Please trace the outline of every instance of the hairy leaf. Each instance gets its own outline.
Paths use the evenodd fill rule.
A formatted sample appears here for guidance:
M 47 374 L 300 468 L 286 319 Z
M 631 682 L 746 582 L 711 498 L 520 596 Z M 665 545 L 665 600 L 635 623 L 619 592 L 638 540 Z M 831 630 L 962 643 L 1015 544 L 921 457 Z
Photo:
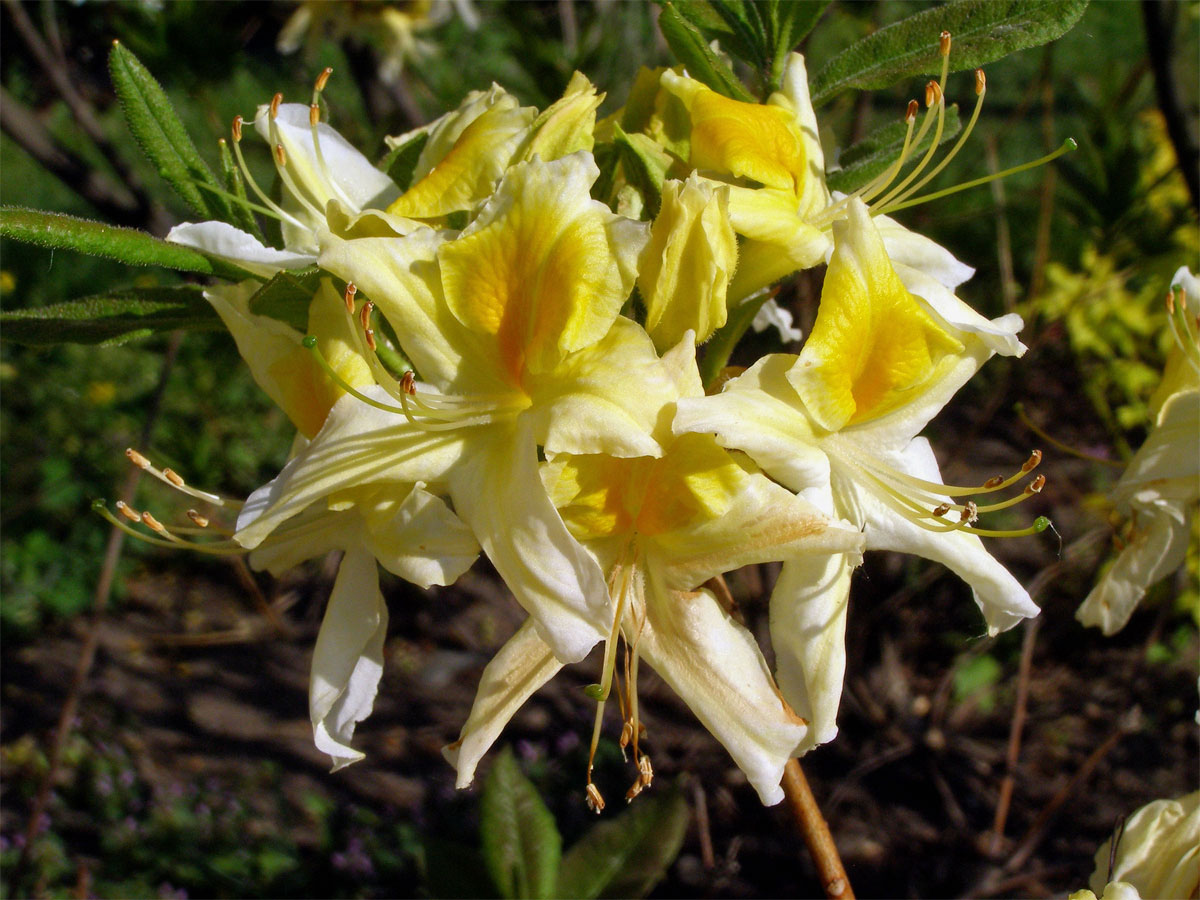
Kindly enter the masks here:
M 561 857 L 561 838 L 552 815 L 543 803 L 534 786 L 521 772 L 509 748 L 505 748 L 494 764 L 486 781 L 481 803 L 481 825 L 483 852 L 490 874 L 504 898 L 547 898 L 555 896 L 558 867 Z
M 940 73 L 939 34 L 946 29 L 954 38 L 949 62 L 952 71 L 976 68 L 1022 49 L 1039 46 L 1061 37 L 1080 19 L 1088 0 L 959 0 L 921 12 L 884 28 L 854 44 L 830 60 L 813 78 L 811 88 L 813 104 L 819 106 L 849 88 L 882 89 L 911 76 Z
M 885 171 L 898 157 L 902 149 L 907 128 L 904 121 L 890 123 L 876 130 L 858 143 L 843 151 L 840 159 L 841 169 L 828 175 L 827 184 L 830 190 L 851 193 Z M 950 105 L 945 112 L 945 121 L 939 144 L 944 144 L 957 136 L 961 128 L 957 105 Z M 934 137 L 934 128 L 910 150 L 910 159 L 905 169 L 911 169 L 914 159 L 919 160 L 927 150 Z
M 309 308 L 319 284 L 320 270 L 314 266 L 303 270 L 283 271 L 277 273 L 251 297 L 248 305 L 251 312 L 280 320 L 303 332 L 307 330 Z
M 808 35 L 832 0 L 770 0 L 762 6 L 770 35 L 769 56 L 770 65 L 768 91 L 778 90 L 788 54 Z
M 162 332 L 183 329 L 221 330 L 223 326 L 219 317 L 203 296 L 202 289 L 194 286 L 133 288 L 38 308 L 0 312 L 0 335 L 6 340 L 29 345 L 48 345 L 66 343 L 99 344 L 116 344 Z
M 665 39 L 678 60 L 686 67 L 690 75 L 724 96 L 744 102 L 754 102 L 753 98 L 730 69 L 728 65 L 713 52 L 701 31 L 678 12 L 672 2 L 665 2 L 659 18 L 659 25 Z
M 238 277 L 240 270 L 210 258 L 190 248 L 163 241 L 143 232 L 66 215 L 12 207 L 0 207 L 0 235 L 47 248 L 72 250 L 133 265 L 144 266 L 154 265 L 186 272 Z
M 108 59 L 110 75 L 131 132 L 159 173 L 196 213 L 206 218 L 236 223 L 228 203 L 224 198 L 199 186 L 204 185 L 214 189 L 222 188 L 196 149 L 166 94 L 158 83 L 132 52 L 115 40 Z
M 558 896 L 577 898 L 619 897 L 644 897 L 662 879 L 681 848 L 688 821 L 687 804 L 680 790 L 673 787 L 662 793 L 645 794 L 613 820 L 599 823 L 586 833 L 564 856 L 557 886 Z

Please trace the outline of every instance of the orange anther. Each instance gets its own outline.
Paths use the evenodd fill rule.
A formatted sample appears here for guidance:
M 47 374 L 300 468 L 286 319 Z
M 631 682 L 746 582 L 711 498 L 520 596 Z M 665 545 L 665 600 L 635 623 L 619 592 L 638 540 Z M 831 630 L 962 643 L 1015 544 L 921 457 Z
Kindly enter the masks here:
M 344 299 L 348 313 L 353 314 L 354 310 L 354 302 L 357 289 L 356 285 L 352 282 L 348 282 L 344 294 Z
M 318 104 L 314 103 L 310 105 L 309 112 L 309 116 L 310 126 L 316 126 L 320 120 L 320 110 Z
M 129 520 L 135 522 L 141 522 L 141 514 L 132 508 L 122 500 L 116 502 L 116 509 Z
M 910 124 L 915 122 L 919 108 L 919 103 L 915 100 L 910 100 L 907 106 L 905 116 L 905 121 Z
M 141 519 L 144 524 L 153 530 L 164 535 L 168 534 L 166 528 L 148 511 L 143 511 L 141 515 Z
M 1028 494 L 1033 494 L 1040 493 L 1044 486 L 1046 480 L 1044 475 L 1039 474 L 1030 484 L 1026 486 L 1025 491 Z
M 321 72 L 317 78 L 313 89 L 318 92 L 323 91 L 329 78 L 333 72 L 333 67 L 327 67 Z
M 412 370 L 408 370 L 403 375 L 400 382 L 400 386 L 402 391 L 407 394 L 412 395 L 416 395 L 416 390 L 414 382 L 415 378 L 414 374 Z
M 270 106 L 270 116 L 273 120 L 277 117 L 279 109 L 283 99 L 282 93 L 276 93 L 273 97 Z
M 991 489 L 1003 484 L 1005 479 L 1000 476 L 993 476 L 983 483 L 983 489 Z
M 943 503 L 932 510 L 932 515 L 939 518 L 945 516 L 946 514 L 953 506 L 949 503 Z
M 982 68 L 975 69 L 975 91 L 977 95 L 983 94 L 986 89 L 986 77 Z
M 276 144 L 274 148 L 276 161 L 280 167 L 286 167 L 287 163 L 286 153 L 284 147 L 280 144 Z
M 235 143 L 241 141 L 242 137 L 242 131 L 243 119 L 239 114 L 232 119 L 232 137 Z
M 127 457 L 132 463 L 140 468 L 145 469 L 151 468 L 151 464 L 149 460 L 132 448 L 128 448 L 125 452 Z
M 599 814 L 605 807 L 604 801 L 600 793 L 593 783 L 589 782 L 586 786 L 586 796 L 589 809 Z
M 1039 465 L 1042 459 L 1042 452 L 1036 449 L 1031 452 L 1030 458 L 1022 465 L 1022 472 L 1027 472 L 1031 471 Z
M 943 30 L 940 34 L 939 49 L 940 55 L 944 57 L 949 55 L 951 47 L 951 36 L 950 32 Z
M 171 483 L 177 487 L 183 487 L 185 483 L 183 478 L 169 468 L 163 468 L 163 474 Z
M 187 510 L 187 515 L 191 521 L 199 527 L 204 528 L 208 526 L 210 520 L 193 509 Z

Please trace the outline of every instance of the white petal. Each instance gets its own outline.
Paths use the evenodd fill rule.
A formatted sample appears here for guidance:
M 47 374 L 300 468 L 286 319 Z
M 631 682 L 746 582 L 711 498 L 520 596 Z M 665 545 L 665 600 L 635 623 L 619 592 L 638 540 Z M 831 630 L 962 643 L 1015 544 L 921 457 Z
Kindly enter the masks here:
M 1100 627 L 1105 635 L 1112 635 L 1123 628 L 1149 587 L 1175 570 L 1185 560 L 1190 534 L 1188 521 L 1182 510 L 1163 502 L 1158 508 L 1139 510 L 1134 533 L 1114 563 L 1101 578 L 1078 609 L 1075 617 L 1084 625 Z
M 800 754 L 832 740 L 837 734 L 836 718 L 842 692 L 846 664 L 845 633 L 851 575 L 856 564 L 855 558 L 840 554 L 824 558 L 807 556 L 787 561 L 782 568 L 770 601 L 770 633 L 776 659 L 776 677 L 783 696 L 797 714 L 809 722 L 808 734 L 796 749 Z
M 457 771 L 456 788 L 463 789 L 471 784 L 478 763 L 511 718 L 530 696 L 555 675 L 562 667 L 548 646 L 542 641 L 532 620 L 527 620 L 511 639 L 501 648 L 484 669 L 471 711 L 457 741 L 443 749 L 443 754 Z
M 929 308 L 955 329 L 978 336 L 990 350 L 1004 356 L 1021 357 L 1027 349 L 1017 336 L 1024 324 L 1022 318 L 1014 312 L 991 320 L 978 313 L 930 275 L 915 268 L 893 260 L 894 267 L 903 284 L 910 292 L 926 302 Z
M 315 255 L 272 248 L 264 245 L 253 236 L 226 223 L 217 221 L 186 223 L 173 227 L 166 236 L 167 241 L 187 246 L 232 263 L 255 275 L 269 279 L 281 270 L 303 268 L 316 262 Z
M 462 435 L 456 432 L 427 432 L 412 427 L 403 415 L 378 410 L 347 393 L 334 405 L 319 433 L 272 481 L 252 493 L 239 513 L 236 540 L 244 546 L 253 549 L 282 522 L 337 490 L 374 483 L 406 484 L 441 481 L 462 452 Z M 363 393 L 385 404 L 396 403 L 381 387 L 365 387 Z
M 489 443 L 473 447 L 470 459 L 453 471 L 449 485 L 456 511 L 472 528 L 488 556 L 510 590 L 535 622 L 542 639 L 550 646 L 559 660 L 565 663 L 580 661 L 606 633 L 611 621 L 607 584 L 599 565 L 570 534 L 547 495 L 538 472 L 537 451 L 527 417 L 522 417 L 514 434 L 497 434 Z
M 653 571 L 647 579 L 647 623 L 638 642 L 638 651 L 689 706 L 708 730 L 724 745 L 767 806 L 777 803 L 784 797 L 780 784 L 785 764 L 804 739 L 807 726 L 783 701 L 754 638 L 746 629 L 732 620 L 707 590 L 690 593 L 668 592 Z
M 386 606 L 380 593 L 375 558 L 363 548 L 350 548 L 343 559 L 314 649 L 310 693 L 310 714 L 317 748 L 333 757 L 333 771 L 364 758 L 363 754 L 349 746 L 357 723 L 370 715 L 382 673 L 383 649 L 388 617 Z
M 988 553 L 979 537 L 963 531 L 936 532 L 921 528 L 886 505 L 871 493 L 842 478 L 844 491 L 855 493 L 866 517 L 865 532 L 868 550 L 880 549 L 912 554 L 941 563 L 952 570 L 971 586 L 975 600 L 985 617 L 990 635 L 1006 630 L 1039 612 L 1028 593 L 1004 567 Z M 940 472 L 928 440 L 916 437 L 903 453 L 883 457 L 888 464 L 900 471 L 928 481 L 942 483 Z
M 386 522 L 377 523 L 375 515 L 368 514 L 370 547 L 379 561 L 388 571 L 422 587 L 451 584 L 472 565 L 479 552 L 479 545 L 470 529 L 447 506 L 443 500 L 416 485 Z
M 772 298 L 768 298 L 759 309 L 751 324 L 755 332 L 761 333 L 769 328 L 774 327 L 779 333 L 780 338 L 784 343 L 801 340 L 803 333 L 800 329 L 793 327 L 793 317 L 790 311 L 782 307 Z
M 888 216 L 880 215 L 873 218 L 893 265 L 901 265 L 916 270 L 933 279 L 951 291 L 972 277 L 975 269 L 956 259 L 950 251 L 928 238 L 905 227 Z

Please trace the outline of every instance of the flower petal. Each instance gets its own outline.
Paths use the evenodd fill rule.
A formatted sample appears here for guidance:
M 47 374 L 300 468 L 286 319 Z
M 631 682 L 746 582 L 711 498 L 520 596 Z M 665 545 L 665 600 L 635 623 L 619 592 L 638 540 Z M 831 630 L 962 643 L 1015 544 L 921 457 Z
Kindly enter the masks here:
M 388 617 L 386 605 L 379 590 L 375 558 L 362 547 L 350 547 L 344 556 L 314 649 L 310 693 L 310 714 L 317 748 L 333 757 L 333 772 L 363 758 L 363 753 L 349 746 L 356 724 L 370 714 L 382 673 L 384 640 L 386 635 Z
M 442 499 L 425 490 L 418 483 L 399 504 L 388 498 L 362 511 L 368 522 L 369 546 L 381 565 L 389 571 L 421 587 L 451 584 L 472 565 L 479 552 L 479 545 L 470 529 L 450 510 Z
M 252 274 L 269 279 L 281 270 L 302 268 L 312 265 L 316 260 L 315 254 L 276 249 L 266 246 L 251 235 L 224 222 L 208 221 L 200 223 L 184 223 L 171 228 L 166 237 L 167 241 L 194 248 L 210 255 L 232 263 Z
M 801 753 L 832 740 L 837 734 L 836 718 L 842 692 L 846 664 L 845 633 L 851 575 L 855 565 L 855 559 L 845 553 L 827 557 L 805 556 L 785 561 L 770 599 L 770 633 L 776 661 L 776 677 L 783 696 L 797 714 L 809 722 L 809 729 L 797 751 Z
M 805 736 L 807 726 L 783 701 L 753 636 L 728 616 L 709 592 L 703 590 L 691 593 L 669 591 L 652 570 L 647 580 L 647 622 L 637 643 L 638 651 L 688 705 L 708 730 L 720 741 L 747 776 L 764 804 L 772 805 L 784 798 L 780 783 L 785 765 Z
M 547 644 L 541 639 L 531 618 L 501 648 L 484 669 L 472 708 L 457 740 L 443 749 L 443 755 L 457 770 L 456 788 L 463 789 L 471 784 L 479 761 L 491 746 L 507 723 L 528 698 L 553 677 L 562 667 Z
M 1005 568 L 989 554 L 978 536 L 959 530 L 944 532 L 926 530 L 893 510 L 868 491 L 861 490 L 848 479 L 842 479 L 842 489 L 855 495 L 865 517 L 865 533 L 868 550 L 881 549 L 914 554 L 946 565 L 971 586 L 975 601 L 984 614 L 991 636 L 1012 627 L 1025 618 L 1037 615 L 1039 611 L 1027 592 Z M 930 482 L 942 483 L 938 465 L 928 441 L 916 437 L 902 453 L 885 455 L 873 448 L 876 456 L 883 459 L 896 470 Z
M 582 659 L 611 626 L 607 584 L 599 565 L 572 537 L 548 497 L 540 479 L 531 422 L 521 416 L 513 432 L 496 427 L 493 434 L 478 440 L 469 458 L 452 472 L 449 487 L 456 511 L 471 526 L 485 552 L 516 599 L 534 620 L 540 635 L 561 662 L 568 663 Z

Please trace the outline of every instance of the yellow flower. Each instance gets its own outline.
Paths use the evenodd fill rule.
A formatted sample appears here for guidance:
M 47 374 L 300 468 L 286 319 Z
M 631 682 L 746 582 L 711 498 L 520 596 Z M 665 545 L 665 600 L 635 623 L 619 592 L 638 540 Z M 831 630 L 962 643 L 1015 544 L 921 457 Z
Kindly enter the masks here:
M 848 554 L 857 562 L 862 540 L 859 530 L 831 520 L 726 451 L 707 435 L 684 434 L 674 438 L 664 427 L 662 457 L 619 458 L 595 454 L 556 454 L 542 468 L 542 478 L 569 531 L 599 560 L 608 587 L 603 681 L 590 694 L 600 701 L 592 744 L 594 755 L 606 697 L 616 687 L 625 721 L 621 746 L 631 743 L 637 776 L 627 800 L 650 784 L 653 770 L 644 749 L 637 691 L 638 661 L 644 658 L 682 697 L 746 773 L 765 804 L 780 801 L 783 766 L 806 740 L 806 723 L 784 702 L 752 635 L 729 615 L 705 584 L 711 578 L 751 562 Z M 520 704 L 562 667 L 551 649 L 528 624 L 497 654 L 484 672 L 476 702 L 457 742 L 445 751 L 458 770 L 458 787 L 470 784 L 478 762 Z M 694 342 L 690 335 L 663 360 L 683 396 L 703 394 L 694 362 Z M 605 805 L 588 767 L 588 801 L 597 811 Z M 618 644 L 626 646 L 624 685 L 616 674 Z

